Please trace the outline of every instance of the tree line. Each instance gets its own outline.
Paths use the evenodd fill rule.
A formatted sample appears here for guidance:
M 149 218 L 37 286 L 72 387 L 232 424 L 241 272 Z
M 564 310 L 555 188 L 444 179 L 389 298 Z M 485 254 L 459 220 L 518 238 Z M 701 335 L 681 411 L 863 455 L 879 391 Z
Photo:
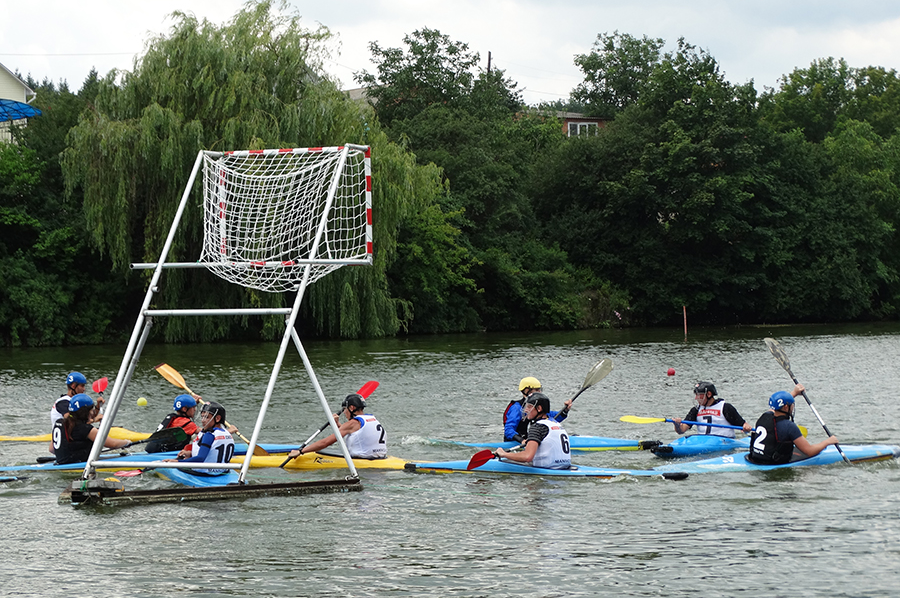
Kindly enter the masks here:
M 43 114 L 15 133 L 17 143 L 0 146 L 0 345 L 86 344 L 120 339 L 131 330 L 150 273 L 130 270 L 130 262 L 156 262 L 197 151 L 361 144 L 372 146 L 375 266 L 341 268 L 309 287 L 298 325 L 303 336 L 346 338 L 487 330 L 539 330 L 678 323 L 685 305 L 695 323 L 728 324 L 895 319 L 900 259 L 897 249 L 900 85 L 895 71 L 879 67 L 854 68 L 828 57 L 784 76 L 775 90 L 727 82 L 712 55 L 681 40 L 667 53 L 665 40 L 602 32 L 591 49 L 574 59 L 585 77 L 565 102 L 528 107 L 503 70 L 481 70 L 479 53 L 431 28 L 413 31 L 395 48 L 369 44 L 376 71 L 356 73 L 369 101 L 352 101 L 323 71 L 331 31 L 321 26 L 310 30 L 284 5 L 265 0 L 249 3 L 224 26 L 179 13 L 170 32 L 151 39 L 132 72 L 90 73 L 79 91 L 27 78 Z M 202 270 L 169 270 L 156 307 L 283 306 L 293 298 L 230 285 Z M 168 318 L 153 328 L 158 341 L 182 342 L 279 337 L 281 318 Z M 189 209 L 170 256 L 177 261 L 196 261 L 202 239 L 202 214 Z M 576 111 L 606 119 L 596 135 L 566 138 L 556 110 Z

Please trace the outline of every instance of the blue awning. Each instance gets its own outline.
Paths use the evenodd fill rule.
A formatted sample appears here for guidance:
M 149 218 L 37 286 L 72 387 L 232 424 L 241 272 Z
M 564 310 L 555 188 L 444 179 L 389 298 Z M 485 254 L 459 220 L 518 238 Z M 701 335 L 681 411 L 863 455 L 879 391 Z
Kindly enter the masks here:
M 0 99 L 0 122 L 30 118 L 36 116 L 41 115 L 41 111 L 25 103 L 7 99 Z

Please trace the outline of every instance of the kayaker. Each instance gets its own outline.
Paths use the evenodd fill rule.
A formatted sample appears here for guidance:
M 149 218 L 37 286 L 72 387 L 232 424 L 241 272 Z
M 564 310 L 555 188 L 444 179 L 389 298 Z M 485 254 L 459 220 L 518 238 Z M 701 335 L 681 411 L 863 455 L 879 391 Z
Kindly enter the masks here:
M 694 385 L 694 398 L 697 403 L 688 413 L 684 420 L 704 422 L 712 424 L 741 426 L 746 434 L 751 432 L 753 428 L 739 413 L 735 407 L 717 396 L 716 388 L 711 382 L 701 381 Z M 715 428 L 708 426 L 697 425 L 697 432 L 701 434 L 711 434 L 731 438 L 735 437 L 734 430 L 729 428 Z M 680 435 L 688 431 L 693 425 L 682 423 L 682 418 L 673 418 L 675 431 Z
M 193 443 L 179 452 L 177 461 L 184 463 L 229 463 L 235 450 L 233 437 L 225 426 L 226 415 L 225 408 L 219 403 L 211 401 L 204 404 L 201 409 L 201 422 L 200 429 L 201 433 Z M 194 470 L 190 472 L 199 475 L 221 475 L 227 473 L 229 469 L 219 469 L 211 468 Z M 167 459 L 163 462 L 171 462 L 177 460 Z
M 504 441 L 514 441 L 522 443 L 527 435 L 529 422 L 523 418 L 523 403 L 531 394 L 542 391 L 542 386 L 539 380 L 530 376 L 521 379 L 519 387 L 522 397 L 511 401 L 503 414 L 504 432 Z M 564 402 L 565 409 L 561 412 L 553 411 L 548 412 L 549 417 L 562 421 L 566 418 L 572 403 L 570 399 Z
M 145 447 L 148 453 L 175 451 L 180 451 L 189 445 L 193 436 L 199 429 L 194 420 L 197 402 L 194 396 L 187 394 L 177 395 L 173 403 L 173 412 L 167 415 L 158 426 L 156 432 L 168 428 L 181 427 L 188 437 L 182 442 L 171 442 L 152 441 Z
M 386 431 L 380 422 L 372 414 L 365 414 L 366 402 L 360 394 L 350 394 L 343 400 L 340 413 L 332 415 L 337 423 L 342 414 L 347 420 L 339 426 L 339 431 L 345 442 L 351 457 L 356 458 L 378 459 L 387 457 L 386 438 Z M 336 435 L 332 434 L 327 437 L 312 443 L 304 447 L 300 451 L 294 450 L 289 453 L 290 458 L 296 457 L 302 454 L 316 452 L 329 446 L 336 442 Z
M 51 436 L 57 464 L 77 463 L 86 461 L 90 454 L 91 448 L 99 430 L 89 424 L 95 405 L 93 399 L 84 393 L 80 393 L 73 396 L 69 401 L 69 407 L 66 416 L 57 420 L 54 426 Z M 103 445 L 107 448 L 125 448 L 131 445 L 132 441 L 108 437 Z
M 513 461 L 532 464 L 533 466 L 551 469 L 569 469 L 571 465 L 570 450 L 568 436 L 560 423 L 549 417 L 550 402 L 548 397 L 539 392 L 534 392 L 524 399 L 523 411 L 525 420 L 531 422 L 525 441 L 525 448 L 519 452 L 508 452 L 501 448 L 494 453 L 498 456 Z
M 85 376 L 79 372 L 73 371 L 67 375 L 65 381 L 67 389 L 66 393 L 61 395 L 55 402 L 50 411 L 51 433 L 57 421 L 63 418 L 69 411 L 69 405 L 71 398 L 78 394 L 84 393 L 87 381 Z M 88 423 L 94 423 L 102 420 L 102 414 L 99 413 L 99 408 L 103 402 L 102 396 L 98 401 L 93 410 L 89 419 Z M 54 446 L 52 436 L 49 447 L 49 453 L 54 453 Z
M 751 442 L 748 460 L 753 463 L 764 465 L 782 464 L 817 455 L 828 446 L 838 444 L 838 439 L 833 435 L 818 443 L 812 444 L 804 437 L 793 419 L 795 408 L 795 397 L 805 390 L 803 384 L 797 384 L 791 392 L 781 391 L 774 393 L 769 399 L 770 410 L 760 416 L 751 435 Z

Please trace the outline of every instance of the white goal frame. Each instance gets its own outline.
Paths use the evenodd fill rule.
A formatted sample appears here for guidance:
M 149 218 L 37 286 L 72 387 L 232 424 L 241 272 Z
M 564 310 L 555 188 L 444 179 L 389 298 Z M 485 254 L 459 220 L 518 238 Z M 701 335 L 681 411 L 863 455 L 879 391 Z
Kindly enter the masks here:
M 199 151 L 157 263 L 132 264 L 132 268 L 154 270 L 121 364 L 109 396 L 107 409 L 83 472 L 83 479 L 93 478 L 102 449 L 150 331 L 155 317 L 218 315 L 285 315 L 285 329 L 243 464 L 214 464 L 218 468 L 240 469 L 239 480 L 244 483 L 289 341 L 294 343 L 353 477 L 359 477 L 321 386 L 294 327 L 307 286 L 343 265 L 371 265 L 373 258 L 371 157 L 369 146 L 347 144 L 339 147 L 302 148 L 224 152 Z M 297 291 L 291 308 L 149 309 L 165 268 L 205 268 L 231 283 L 268 292 Z M 197 262 L 168 262 L 168 257 L 199 171 L 203 170 L 204 242 L 201 257 Z M 156 462 L 122 461 L 117 466 L 159 467 L 176 465 Z M 191 464 L 194 469 L 202 469 L 204 464 Z

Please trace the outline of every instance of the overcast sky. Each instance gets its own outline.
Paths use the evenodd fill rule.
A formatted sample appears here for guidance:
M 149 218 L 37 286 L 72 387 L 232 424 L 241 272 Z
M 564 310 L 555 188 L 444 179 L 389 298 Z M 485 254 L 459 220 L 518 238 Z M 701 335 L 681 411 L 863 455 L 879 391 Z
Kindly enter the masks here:
M 823 57 L 844 57 L 853 68 L 871 65 L 900 69 L 900 1 L 767 0 L 743 1 L 621 0 L 411 0 L 323 1 L 293 0 L 289 3 L 311 29 L 322 23 L 337 35 L 339 55 L 327 63 L 327 70 L 347 88 L 356 87 L 352 73 L 362 70 L 374 71 L 367 44 L 375 40 L 383 47 L 402 47 L 402 36 L 422 27 L 436 29 L 480 54 L 483 68 L 491 51 L 493 67 L 505 69 L 507 76 L 518 82 L 527 104 L 564 98 L 583 78 L 572 62 L 575 55 L 589 52 L 599 33 L 618 32 L 665 39 L 667 51 L 673 49 L 678 37 L 709 52 L 718 62 L 727 79 L 736 84 L 754 80 L 757 90 L 777 86 L 779 77 Z M 113 69 L 131 70 L 150 36 L 167 33 L 173 23 L 167 16 L 177 9 L 220 24 L 229 20 L 244 4 L 235 0 L 79 0 L 47 0 L 30 4 L 15 0 L 0 0 L 0 64 L 38 79 L 64 80 L 77 92 L 92 66 L 102 75 Z

